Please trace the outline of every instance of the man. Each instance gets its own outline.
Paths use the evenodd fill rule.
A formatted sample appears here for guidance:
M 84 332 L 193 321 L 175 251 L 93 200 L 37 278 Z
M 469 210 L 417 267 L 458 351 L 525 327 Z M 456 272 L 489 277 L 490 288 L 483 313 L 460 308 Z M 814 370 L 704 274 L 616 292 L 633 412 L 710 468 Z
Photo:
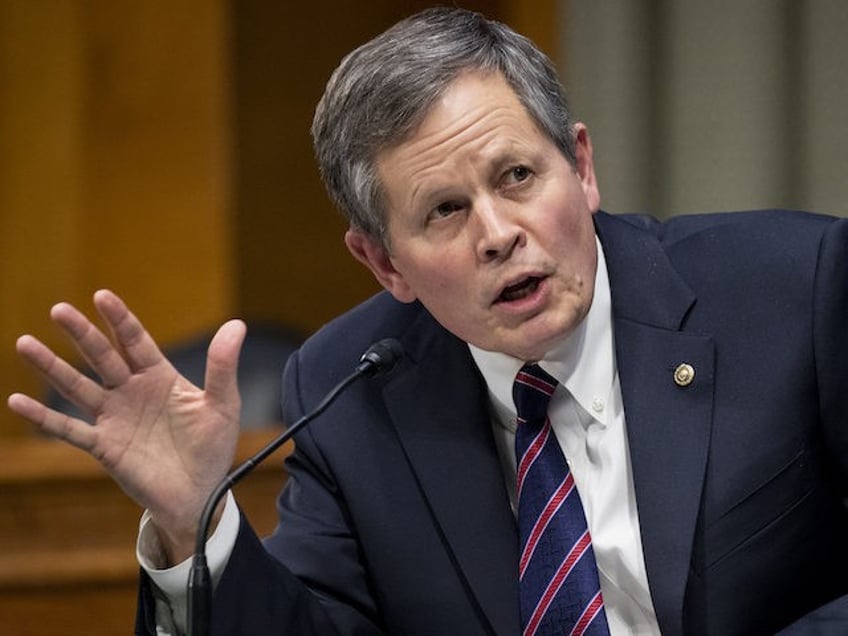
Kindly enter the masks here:
M 775 212 L 678 218 L 666 223 L 602 213 L 587 128 L 571 121 L 552 64 L 524 38 L 476 14 L 441 8 L 413 16 L 350 54 L 334 73 L 316 113 L 313 131 L 319 164 L 331 195 L 351 220 L 345 244 L 388 290 L 338 319 L 311 338 L 286 366 L 284 411 L 290 423 L 313 408 L 373 341 L 392 336 L 402 342 L 406 356 L 393 374 L 354 386 L 298 437 L 280 503 L 280 526 L 262 547 L 230 498 L 218 512 L 208 550 L 216 585 L 212 621 L 215 634 L 496 634 L 559 633 L 666 634 L 771 634 L 848 590 L 845 497 L 848 421 L 843 395 L 848 372 L 848 223 L 826 217 Z M 94 300 L 116 344 L 67 303 L 55 306 L 51 316 L 72 338 L 104 383 L 89 381 L 29 335 L 17 347 L 60 391 L 98 418 L 94 428 L 62 416 L 19 394 L 9 397 L 10 408 L 97 457 L 131 496 L 146 508 L 138 546 L 145 573 L 138 630 L 177 632 L 184 621 L 183 588 L 201 507 L 232 461 L 239 405 L 234 373 L 245 327 L 236 320 L 223 325 L 210 346 L 204 391 L 180 378 L 118 297 L 102 290 Z M 546 614 L 548 598 L 576 606 L 569 573 L 527 610 L 525 574 L 536 562 L 522 520 L 530 469 L 512 453 L 527 424 L 512 401 L 513 380 L 530 374 L 529 361 L 546 371 L 548 446 L 570 463 L 583 529 L 592 542 L 576 561 L 599 592 L 578 616 L 569 607 Z

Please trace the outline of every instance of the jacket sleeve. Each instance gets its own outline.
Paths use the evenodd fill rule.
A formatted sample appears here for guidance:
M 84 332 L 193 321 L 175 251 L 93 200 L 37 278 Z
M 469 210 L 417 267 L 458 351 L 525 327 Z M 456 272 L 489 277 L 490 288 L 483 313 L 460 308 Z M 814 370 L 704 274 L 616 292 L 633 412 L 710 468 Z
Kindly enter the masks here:
M 347 514 L 340 490 L 308 427 L 296 436 L 295 450 L 286 461 L 288 480 L 277 502 L 281 521 L 272 536 L 260 542 L 244 517 L 233 554 L 214 595 L 212 623 L 214 636 L 240 634 L 260 635 L 286 633 L 321 636 L 336 634 L 347 636 L 372 636 L 380 634 L 379 615 L 370 588 L 357 537 Z M 284 420 L 290 424 L 298 420 L 304 412 L 300 389 L 300 355 L 296 353 L 289 358 L 283 378 Z M 317 391 L 316 382 L 308 382 L 310 390 Z M 335 410 L 329 417 L 339 417 Z

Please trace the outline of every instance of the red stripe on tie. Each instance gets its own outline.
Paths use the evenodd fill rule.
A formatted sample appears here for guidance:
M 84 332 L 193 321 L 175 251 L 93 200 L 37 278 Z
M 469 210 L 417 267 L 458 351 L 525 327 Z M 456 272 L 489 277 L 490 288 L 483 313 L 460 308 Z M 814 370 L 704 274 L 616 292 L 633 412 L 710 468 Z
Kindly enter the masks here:
M 569 636 L 581 636 L 599 613 L 603 607 L 603 598 L 600 590 L 590 602 L 579 619 L 577 623 L 571 632 Z
M 523 371 L 519 371 L 515 381 L 540 391 L 549 396 L 553 395 L 556 385 L 545 381 L 542 379 Z
M 549 425 L 545 425 L 531 443 L 522 457 L 519 465 L 517 469 L 516 484 L 516 497 L 520 499 L 520 496 L 526 474 L 539 455 L 547 440 L 551 430 Z
M 519 580 L 523 579 L 526 568 L 542 535 L 553 517 L 573 490 L 574 486 L 574 480 L 570 471 L 566 477 L 554 493 L 537 519 L 529 535 L 520 560 L 519 575 Z
M 591 545 L 591 539 L 587 529 L 569 552 L 545 590 L 523 632 L 523 636 L 534 636 L 549 606 L 575 565 Z

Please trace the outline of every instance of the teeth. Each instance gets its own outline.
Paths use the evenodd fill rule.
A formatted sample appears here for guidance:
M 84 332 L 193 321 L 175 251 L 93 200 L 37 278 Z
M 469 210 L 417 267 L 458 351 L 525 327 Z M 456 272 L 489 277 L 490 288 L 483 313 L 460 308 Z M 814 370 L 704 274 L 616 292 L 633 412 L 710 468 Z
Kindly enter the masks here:
M 505 301 L 514 301 L 525 297 L 533 293 L 538 286 L 539 280 L 538 278 L 530 278 L 522 282 L 507 288 L 501 293 L 501 299 Z

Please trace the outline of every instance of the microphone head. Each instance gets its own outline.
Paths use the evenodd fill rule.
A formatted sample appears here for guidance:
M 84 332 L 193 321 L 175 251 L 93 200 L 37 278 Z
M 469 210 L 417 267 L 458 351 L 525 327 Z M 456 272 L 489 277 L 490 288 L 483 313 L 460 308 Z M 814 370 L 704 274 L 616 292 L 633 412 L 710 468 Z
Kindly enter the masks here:
M 385 338 L 371 345 L 361 357 L 357 370 L 371 377 L 392 372 L 404 354 L 401 344 L 396 339 L 390 338 Z

